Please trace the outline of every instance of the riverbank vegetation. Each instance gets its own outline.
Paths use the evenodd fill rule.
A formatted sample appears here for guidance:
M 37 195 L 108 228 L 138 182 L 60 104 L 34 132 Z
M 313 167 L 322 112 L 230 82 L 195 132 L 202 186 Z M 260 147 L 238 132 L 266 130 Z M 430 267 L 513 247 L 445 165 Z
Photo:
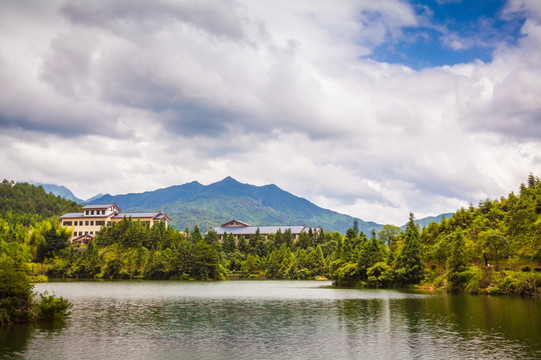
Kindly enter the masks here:
M 34 280 L 53 278 L 96 279 L 174 279 L 219 280 L 231 278 L 248 279 L 332 279 L 337 286 L 381 288 L 407 287 L 442 288 L 450 292 L 459 292 L 533 296 L 540 295 L 541 283 L 541 181 L 531 174 L 526 185 L 522 185 L 519 194 L 512 193 L 497 200 L 484 200 L 477 205 L 459 209 L 452 217 L 429 225 L 421 230 L 415 224 L 412 213 L 405 229 L 386 224 L 379 233 L 363 234 L 354 223 L 345 235 L 312 229 L 295 240 L 290 231 L 271 234 L 268 238 L 257 233 L 246 239 L 227 234 L 221 242 L 214 230 L 202 235 L 197 226 L 180 232 L 157 223 L 151 228 L 146 224 L 127 219 L 103 228 L 87 246 L 69 245 L 70 230 L 61 227 L 55 218 L 65 212 L 79 211 L 80 205 L 44 192 L 40 187 L 3 181 L 0 190 L 0 239 L 3 249 L 17 247 L 22 271 Z M 5 258 L 13 259 L 4 249 Z
M 29 275 L 33 266 L 31 262 L 40 244 L 31 242 L 35 240 L 33 226 L 40 226 L 46 228 L 50 223 L 46 218 L 63 211 L 78 209 L 78 204 L 67 202 L 63 199 L 46 195 L 42 189 L 28 184 L 16 184 L 4 180 L 0 186 L 0 324 L 31 322 L 41 320 L 51 320 L 65 318 L 69 313 L 70 303 L 61 297 L 47 294 L 35 295 Z M 51 238 L 47 232 L 49 242 L 53 245 L 56 234 Z M 62 234 L 67 232 L 63 229 L 58 229 Z

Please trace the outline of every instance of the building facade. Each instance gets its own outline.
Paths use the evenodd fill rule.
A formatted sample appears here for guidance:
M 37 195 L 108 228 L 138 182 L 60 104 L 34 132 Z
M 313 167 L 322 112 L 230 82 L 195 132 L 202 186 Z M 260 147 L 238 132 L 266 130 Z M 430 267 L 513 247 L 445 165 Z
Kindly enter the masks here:
M 139 221 L 148 223 L 151 228 L 156 222 L 163 222 L 166 228 L 170 220 L 168 216 L 160 212 L 138 213 L 123 213 L 117 205 L 113 204 L 103 204 L 101 205 L 87 205 L 82 208 L 83 213 L 67 213 L 58 218 L 62 226 L 66 226 L 72 230 L 72 235 L 69 240 L 71 242 L 84 244 L 93 239 L 98 231 L 104 226 L 120 221 L 124 218 L 130 218 L 134 221 Z
M 251 235 L 255 235 L 259 228 L 259 233 L 267 238 L 269 234 L 276 234 L 279 230 L 284 234 L 289 228 L 295 240 L 298 240 L 301 233 L 309 233 L 311 228 L 304 225 L 286 226 L 254 226 L 238 220 L 234 219 L 223 224 L 218 227 L 214 227 L 214 229 L 218 234 L 220 241 L 223 241 L 224 234 L 233 234 L 237 240 L 241 237 L 248 239 Z M 320 228 L 312 228 L 313 233 L 320 231 Z

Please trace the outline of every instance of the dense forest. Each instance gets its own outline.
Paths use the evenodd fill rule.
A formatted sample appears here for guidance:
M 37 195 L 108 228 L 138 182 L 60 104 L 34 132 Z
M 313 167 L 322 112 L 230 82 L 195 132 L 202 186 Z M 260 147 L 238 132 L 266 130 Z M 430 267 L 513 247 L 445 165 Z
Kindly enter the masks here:
M 518 194 L 510 193 L 507 198 L 481 201 L 478 205 L 460 209 L 448 219 L 442 219 L 441 223 L 432 223 L 421 230 L 415 225 L 412 213 L 405 231 L 393 225 L 386 225 L 377 233 L 364 234 L 355 222 L 346 234 L 309 231 L 295 241 L 290 231 L 274 233 L 267 238 L 257 233 L 247 239 L 226 235 L 222 243 L 214 231 L 202 234 L 197 226 L 181 231 L 159 224 L 149 228 L 147 224 L 126 219 L 103 228 L 87 246 L 69 245 L 70 229 L 60 227 L 56 217 L 67 211 L 78 211 L 79 205 L 44 192 L 41 187 L 4 181 L 1 186 L 0 221 L 0 253 L 4 262 L 15 259 L 28 277 L 35 282 L 49 278 L 219 280 L 231 278 L 260 279 L 332 279 L 337 286 L 384 288 L 403 287 L 441 288 L 451 292 L 461 292 L 533 296 L 541 293 L 541 181 L 531 174 Z
M 35 294 L 31 282 L 35 267 L 36 255 L 39 248 L 42 252 L 60 241 L 64 247 L 65 235 L 70 233 L 65 229 L 61 229 L 54 218 L 57 214 L 69 211 L 76 211 L 81 207 L 75 203 L 50 194 L 46 194 L 43 188 L 24 183 L 16 184 L 12 181 L 4 180 L 0 185 L 0 325 L 15 322 L 29 322 L 39 320 L 52 320 L 64 317 L 69 314 L 70 305 L 67 300 L 47 294 Z M 37 242 L 37 228 L 45 236 Z M 51 250 L 47 255 L 51 255 L 55 252 Z

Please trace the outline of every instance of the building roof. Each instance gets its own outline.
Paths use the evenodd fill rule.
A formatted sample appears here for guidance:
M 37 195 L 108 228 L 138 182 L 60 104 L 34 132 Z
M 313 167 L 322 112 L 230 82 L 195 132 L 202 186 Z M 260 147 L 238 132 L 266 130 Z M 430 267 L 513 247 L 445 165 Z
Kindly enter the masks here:
M 86 210 L 94 210 L 99 209 L 99 210 L 103 209 L 107 209 L 111 207 L 113 207 L 120 211 L 120 209 L 117 205 L 113 203 L 114 204 L 96 204 L 86 205 L 81 209 Z
M 127 217 L 126 218 L 132 217 L 130 218 L 156 218 L 163 214 L 159 212 L 151 212 L 153 213 L 147 212 L 140 212 L 138 213 L 120 213 L 113 216 L 115 219 Z
M 84 214 L 85 213 L 66 213 L 58 218 L 60 221 L 60 219 L 71 218 L 80 218 L 85 217 Z
M 223 235 L 225 233 L 236 235 L 249 235 L 256 234 L 258 228 L 261 235 L 266 235 L 280 231 L 284 233 L 289 229 L 291 229 L 292 234 L 299 234 L 303 232 L 308 232 L 309 228 L 303 225 L 299 226 L 256 226 L 234 227 L 214 227 L 214 229 L 219 235 Z
M 116 213 L 111 213 L 103 215 L 104 214 L 86 215 L 83 213 L 66 213 L 58 218 L 58 220 L 65 219 L 82 218 L 89 219 L 104 218 L 108 218 L 115 214 Z
M 72 242 L 75 243 L 81 244 L 85 244 L 92 240 L 94 240 L 94 238 L 93 236 L 88 234 L 84 234 L 84 235 L 79 236 L 72 239 Z
M 221 225 L 221 227 L 238 227 L 239 225 L 242 226 L 247 227 L 251 226 L 250 224 L 234 219 L 233 219 Z
M 157 216 L 156 219 L 162 220 L 163 219 L 167 219 L 165 220 L 170 221 L 170 218 L 165 214 L 161 214 Z

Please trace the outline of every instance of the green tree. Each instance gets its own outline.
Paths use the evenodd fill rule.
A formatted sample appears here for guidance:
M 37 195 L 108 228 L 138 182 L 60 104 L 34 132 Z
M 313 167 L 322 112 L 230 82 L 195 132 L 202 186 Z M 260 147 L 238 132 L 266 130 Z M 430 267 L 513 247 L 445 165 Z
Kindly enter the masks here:
M 496 271 L 499 267 L 499 260 L 504 259 L 509 256 L 511 249 L 510 243 L 507 237 L 504 236 L 500 231 L 496 230 L 491 230 L 484 236 L 483 247 L 483 254 L 486 259 L 495 260 L 496 264 Z
M 209 245 L 214 246 L 218 246 L 219 241 L 219 237 L 217 233 L 214 229 L 210 229 L 206 234 L 204 238 L 205 242 Z
M 32 286 L 29 282 L 26 276 L 23 261 L 11 258 L 3 252 L 0 256 L 0 324 L 15 322 L 28 322 L 34 319 L 33 306 L 33 295 Z
M 194 229 L 190 234 L 190 238 L 189 236 L 190 241 L 194 244 L 196 244 L 201 240 L 203 239 L 199 228 L 197 224 L 196 226 L 195 224 Z
M 450 292 L 460 292 L 464 290 L 467 280 L 467 276 L 466 272 L 467 268 L 466 248 L 463 233 L 461 229 L 458 229 L 454 236 L 451 248 L 451 253 L 448 260 L 447 289 Z
M 388 224 L 383 226 L 381 231 L 378 234 L 378 238 L 388 246 L 392 252 L 400 236 L 401 232 L 399 227 L 392 225 L 388 225 Z
M 229 233 L 231 234 L 224 233 L 223 238 L 223 248 L 224 252 L 229 253 L 233 253 L 236 249 L 236 240 L 233 234 Z
M 404 236 L 404 245 L 400 254 L 396 261 L 395 270 L 397 280 L 403 284 L 418 284 L 424 277 L 424 267 L 421 256 L 419 245 L 419 241 L 420 235 L 419 230 L 414 221 L 414 217 L 413 213 L 410 213 L 409 219 Z
M 358 265 L 358 269 L 359 275 L 361 280 L 366 281 L 368 276 L 367 271 L 370 267 L 374 266 L 376 263 L 383 262 L 385 257 L 385 248 L 383 242 L 382 242 L 376 238 L 375 233 L 373 233 L 370 239 L 364 240 L 360 248 Z

